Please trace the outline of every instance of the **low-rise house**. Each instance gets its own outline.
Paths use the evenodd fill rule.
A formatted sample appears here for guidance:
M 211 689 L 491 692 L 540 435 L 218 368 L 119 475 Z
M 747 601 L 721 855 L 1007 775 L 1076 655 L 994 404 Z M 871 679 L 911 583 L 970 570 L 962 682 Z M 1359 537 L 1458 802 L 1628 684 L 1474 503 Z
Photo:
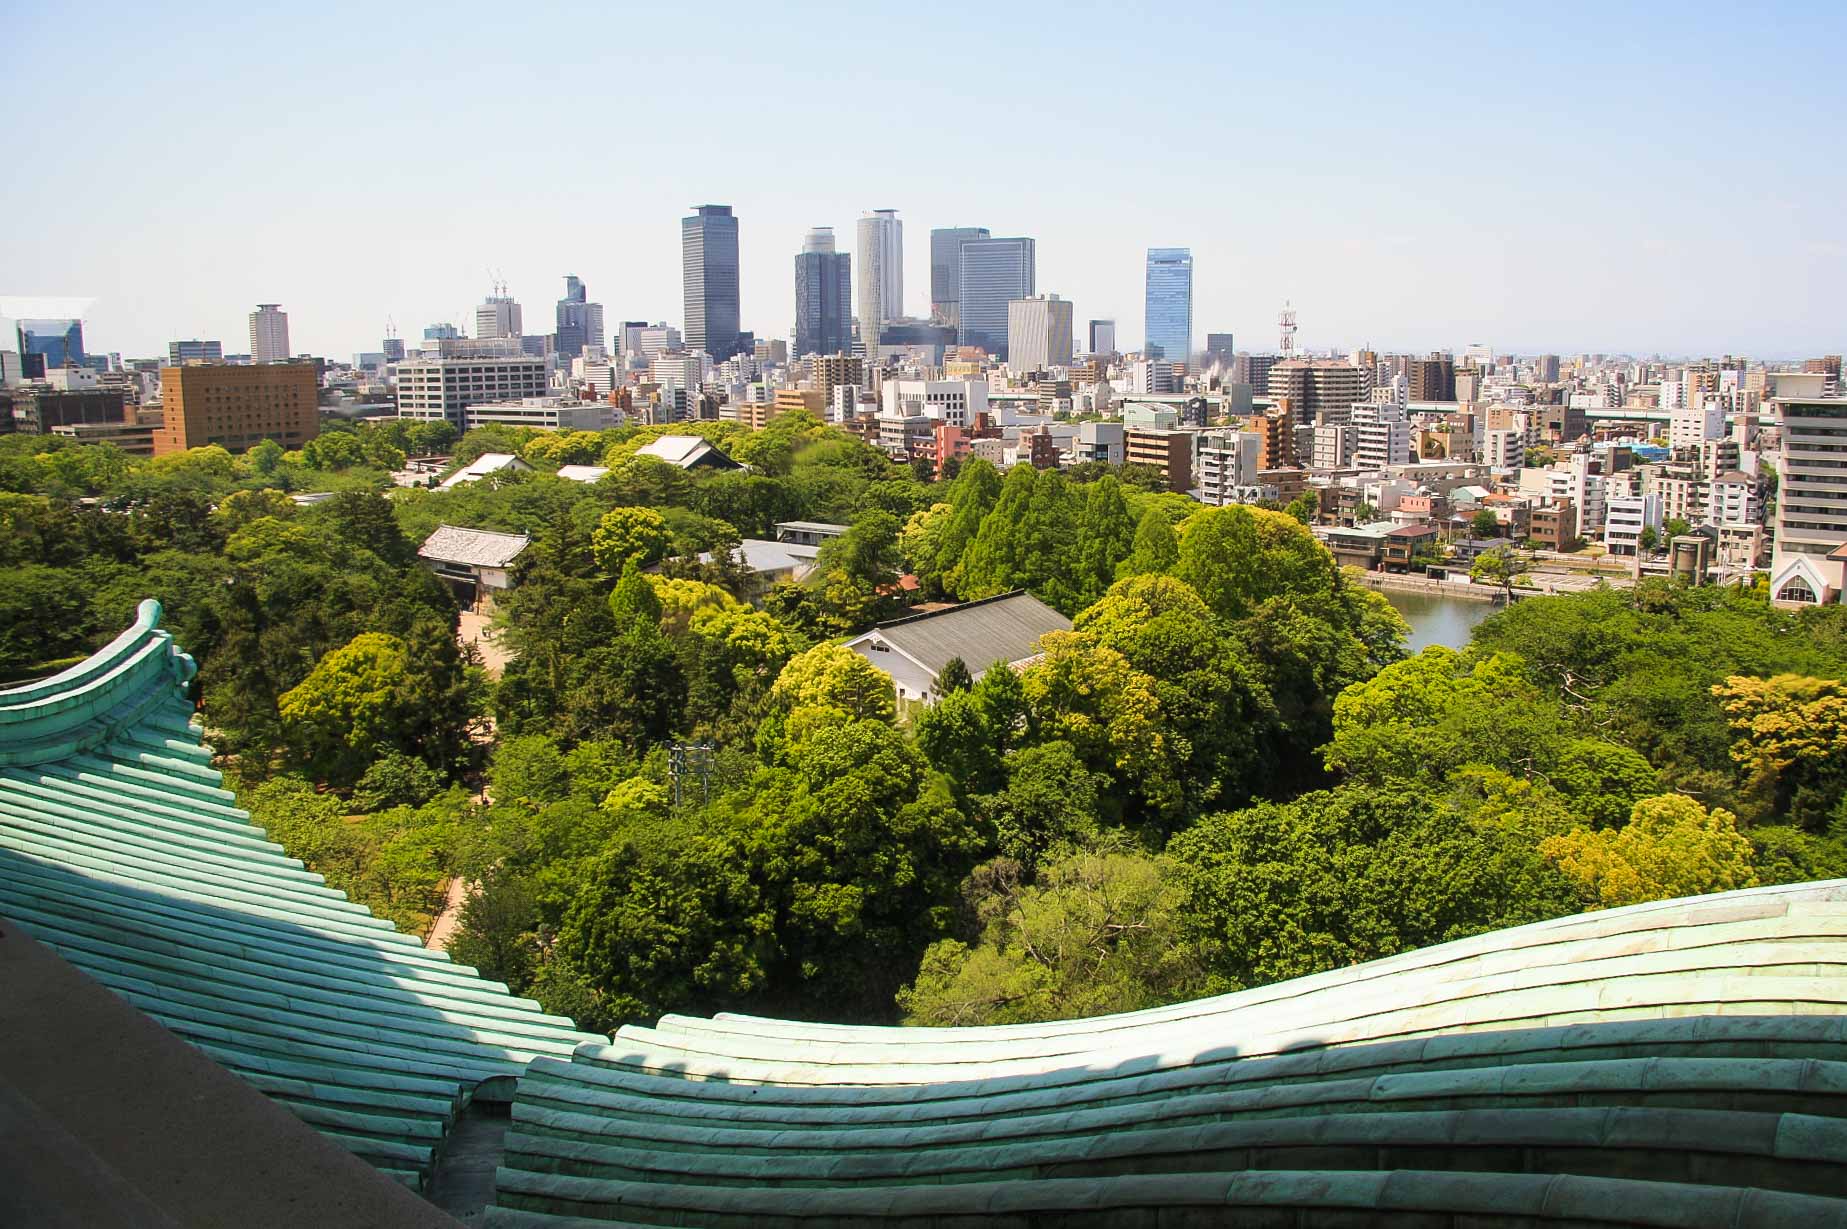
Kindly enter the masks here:
M 778 541 L 785 543 L 817 547 L 829 540 L 843 536 L 848 532 L 850 526 L 832 523 L 801 521 L 788 521 L 775 523 Z
M 1022 590 L 881 623 L 846 645 L 892 678 L 900 706 L 933 704 L 938 699 L 933 690 L 936 678 L 952 659 L 960 658 L 976 679 L 997 663 L 1020 670 L 1039 656 L 1039 640 L 1049 632 L 1071 630 L 1071 620 Z
M 432 571 L 450 585 L 464 606 L 478 609 L 490 605 L 495 595 L 511 587 L 510 570 L 515 560 L 531 542 L 530 536 L 441 525 L 419 546 L 418 557 Z
M 799 583 L 805 580 L 813 569 L 819 553 L 819 547 L 784 541 L 745 538 L 740 541 L 734 552 L 735 557 L 752 578 L 755 597 L 786 581 Z M 711 551 L 699 555 L 700 562 L 707 563 L 714 559 Z
M 582 464 L 568 464 L 560 467 L 556 473 L 559 478 L 593 485 L 609 472 L 608 467 Z

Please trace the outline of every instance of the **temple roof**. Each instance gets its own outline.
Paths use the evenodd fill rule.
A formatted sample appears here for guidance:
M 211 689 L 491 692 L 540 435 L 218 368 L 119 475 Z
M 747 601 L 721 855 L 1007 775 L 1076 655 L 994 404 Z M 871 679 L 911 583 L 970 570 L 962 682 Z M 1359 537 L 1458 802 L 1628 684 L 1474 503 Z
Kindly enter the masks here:
M 0 913 L 86 973 L 352 1151 L 410 1184 L 420 1185 L 457 1114 L 474 1095 L 504 1100 L 527 1060 L 542 1054 L 565 1056 L 590 1036 L 369 914 L 266 838 L 221 782 L 185 694 L 194 666 L 159 626 L 160 606 L 142 602 L 136 624 L 95 656 L 55 677 L 0 692 Z

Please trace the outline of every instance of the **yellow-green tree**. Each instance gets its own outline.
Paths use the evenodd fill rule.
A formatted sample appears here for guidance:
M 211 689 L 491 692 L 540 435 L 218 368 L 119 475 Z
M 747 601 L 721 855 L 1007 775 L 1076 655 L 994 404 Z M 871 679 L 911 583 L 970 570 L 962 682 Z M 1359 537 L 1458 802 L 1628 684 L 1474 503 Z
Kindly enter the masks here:
M 1636 802 L 1628 823 L 1619 829 L 1581 829 L 1543 839 L 1538 850 L 1576 884 L 1583 899 L 1592 908 L 1605 908 L 1755 886 L 1758 882 L 1751 843 L 1739 832 L 1735 815 L 1722 808 L 1708 809 L 1682 795 L 1661 795 Z
M 670 541 L 665 516 L 651 508 L 622 506 L 603 514 L 592 537 L 592 550 L 599 566 L 611 574 L 620 574 L 628 563 L 633 562 L 642 568 L 656 562 L 666 554 Z
M 1712 688 L 1736 738 L 1729 752 L 1746 773 L 1743 794 L 1769 810 L 1813 825 L 1838 802 L 1847 773 L 1847 681 L 1781 673 L 1768 679 L 1734 675 Z

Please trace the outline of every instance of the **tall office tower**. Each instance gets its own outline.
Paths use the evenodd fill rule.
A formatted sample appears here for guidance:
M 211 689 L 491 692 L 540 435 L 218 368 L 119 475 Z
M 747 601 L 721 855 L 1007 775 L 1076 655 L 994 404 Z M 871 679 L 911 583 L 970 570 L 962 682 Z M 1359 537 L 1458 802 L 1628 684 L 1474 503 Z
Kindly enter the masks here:
M 86 361 L 81 320 L 74 318 L 48 318 L 44 319 L 22 319 L 17 322 L 19 353 L 27 357 L 28 375 L 42 376 L 44 370 L 61 368 L 67 365 L 84 366 Z
M 1014 299 L 1008 305 L 1007 345 L 1009 366 L 1016 372 L 1043 371 L 1053 367 L 1069 367 L 1072 361 L 1073 329 L 1073 311 L 1071 302 L 1053 295 Z
M 563 362 L 580 357 L 585 346 L 604 347 L 607 341 L 604 335 L 603 308 L 601 304 L 587 301 L 587 289 L 576 275 L 567 275 L 565 296 L 557 301 L 555 307 L 555 322 L 556 350 Z
M 1560 378 L 1560 357 L 1555 354 L 1537 356 L 1534 361 L 1534 376 L 1537 381 L 1545 383 L 1557 383 Z
M 221 444 L 232 452 L 241 452 L 267 438 L 294 450 L 317 436 L 319 428 L 318 381 L 314 364 L 264 361 L 272 365 L 203 364 L 165 367 L 160 374 L 165 417 L 153 437 L 153 453 L 159 456 L 209 444 Z
M 832 227 L 816 227 L 807 234 L 801 252 L 795 256 L 795 348 L 797 356 L 845 353 L 851 351 L 852 313 L 851 255 L 836 251 Z
M 521 306 L 507 293 L 504 281 L 495 284 L 493 291 L 476 310 L 476 324 L 475 335 L 477 339 L 518 338 L 523 334 L 523 318 Z
M 861 339 L 869 366 L 876 366 L 880 324 L 902 316 L 902 224 L 894 210 L 880 209 L 861 217 L 857 225 L 859 266 L 857 300 L 857 314 Z
M 1145 357 L 1192 365 L 1192 256 L 1188 248 L 1149 248 L 1147 252 L 1145 290 Z
M 683 276 L 686 344 L 692 351 L 703 352 L 720 362 L 737 354 L 740 323 L 738 227 L 730 206 L 710 205 L 696 206 L 694 216 L 682 218 Z
M 1031 238 L 1013 237 L 964 241 L 961 248 L 959 275 L 959 302 L 958 343 L 963 346 L 975 346 L 999 358 L 1007 358 L 1008 304 L 1015 299 L 1031 298 L 1036 292 L 1036 244 Z
M 404 341 L 393 333 L 382 339 L 381 350 L 385 357 L 387 362 L 394 363 L 401 361 L 405 358 L 405 346 Z
M 287 314 L 279 309 L 278 304 L 260 304 L 257 310 L 249 315 L 250 349 L 251 363 L 265 363 L 286 361 L 290 356 L 290 347 Z
M 935 322 L 952 326 L 959 324 L 960 248 L 965 241 L 990 238 L 990 231 L 984 227 L 934 228 L 930 233 L 931 257 L 931 315 Z
M 1109 355 L 1116 353 L 1116 322 L 1112 320 L 1090 320 L 1088 326 L 1088 353 L 1094 356 Z
M 1232 333 L 1209 333 L 1206 338 L 1203 360 L 1207 366 L 1217 365 L 1223 369 L 1229 370 L 1234 360 L 1235 354 L 1234 338 Z
M 188 362 L 218 362 L 223 360 L 222 343 L 216 340 L 194 340 L 177 340 L 169 343 L 169 366 L 179 366 Z

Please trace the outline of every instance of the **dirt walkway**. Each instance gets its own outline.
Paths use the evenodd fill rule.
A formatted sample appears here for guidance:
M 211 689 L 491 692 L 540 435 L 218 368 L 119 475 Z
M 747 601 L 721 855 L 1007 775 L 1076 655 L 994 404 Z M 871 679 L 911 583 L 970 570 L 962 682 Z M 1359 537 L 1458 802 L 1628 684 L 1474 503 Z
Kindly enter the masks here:
M 458 644 L 465 646 L 472 644 L 479 650 L 485 670 L 489 678 L 499 680 L 510 657 L 491 630 L 491 616 L 464 610 L 460 615 L 457 636 Z
M 456 875 L 449 879 L 443 905 L 432 923 L 425 940 L 426 950 L 445 950 L 459 927 L 462 908 L 468 896 L 468 885 L 462 876 Z

